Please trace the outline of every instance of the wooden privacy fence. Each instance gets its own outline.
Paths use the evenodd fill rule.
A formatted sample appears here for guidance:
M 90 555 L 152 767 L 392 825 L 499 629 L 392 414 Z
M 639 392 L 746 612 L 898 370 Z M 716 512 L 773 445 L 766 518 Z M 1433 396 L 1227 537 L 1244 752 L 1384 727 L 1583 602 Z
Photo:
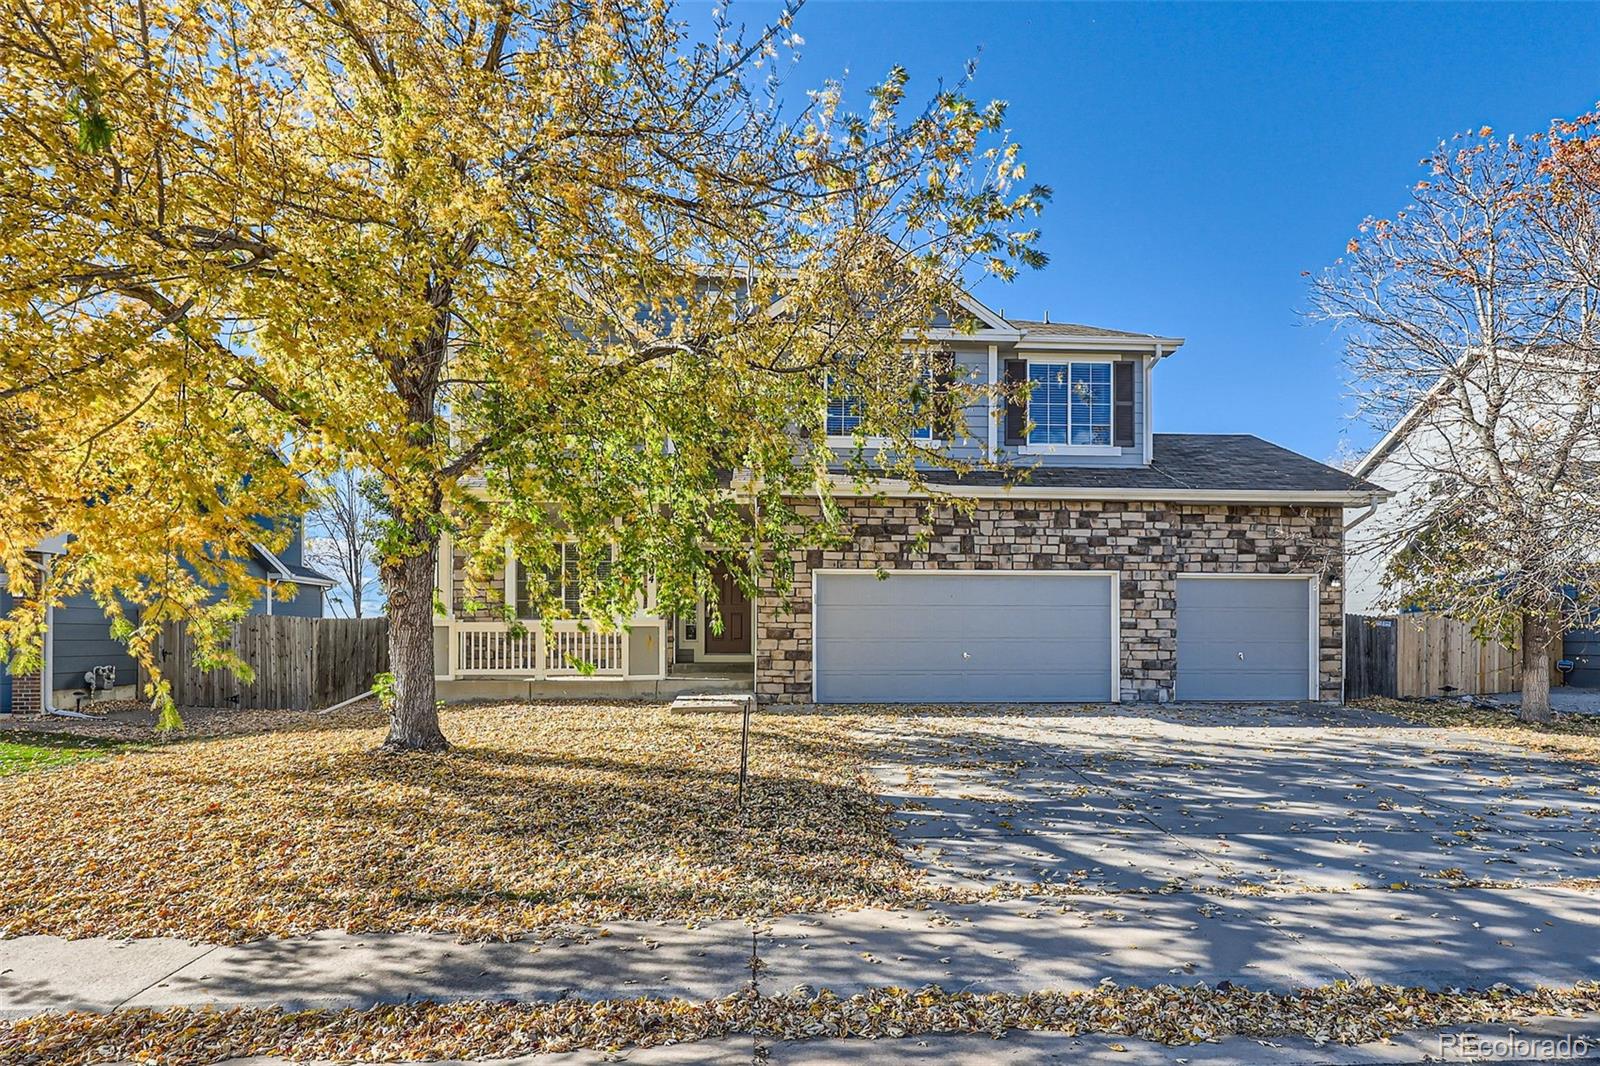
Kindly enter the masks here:
M 1373 696 L 1405 697 L 1453 694 L 1487 694 L 1517 691 L 1520 687 L 1520 649 L 1475 640 L 1468 624 L 1439 615 L 1409 614 L 1394 616 L 1345 615 L 1345 699 Z
M 231 649 L 256 672 L 253 682 L 244 684 L 229 670 L 201 671 L 193 665 L 193 646 L 182 623 L 167 624 L 161 636 L 160 651 L 162 675 L 171 681 L 173 698 L 180 707 L 229 707 L 271 709 L 321 709 L 369 691 L 377 674 L 388 670 L 387 619 L 304 618 L 281 616 L 251 616 L 232 626 Z

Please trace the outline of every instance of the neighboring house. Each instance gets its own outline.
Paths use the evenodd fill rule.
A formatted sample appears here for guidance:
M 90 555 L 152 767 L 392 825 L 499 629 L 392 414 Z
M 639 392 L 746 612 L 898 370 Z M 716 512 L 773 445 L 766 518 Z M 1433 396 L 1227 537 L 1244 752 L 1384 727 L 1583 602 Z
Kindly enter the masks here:
M 1457 436 L 1436 418 L 1427 417 L 1431 405 L 1436 404 L 1450 386 L 1449 379 L 1442 379 L 1384 435 L 1351 472 L 1357 477 L 1380 483 L 1392 492 L 1387 499 L 1347 511 L 1347 610 L 1354 615 L 1374 616 L 1392 613 L 1396 605 L 1386 602 L 1383 578 L 1394 557 L 1403 546 L 1418 509 L 1429 496 L 1437 472 L 1447 471 L 1460 462 L 1449 437 Z M 1579 687 L 1600 688 L 1600 627 L 1587 626 L 1564 633 L 1562 657 L 1573 662 L 1575 668 L 1564 678 L 1567 684 Z
M 530 695 L 573 690 L 664 693 L 727 685 L 753 689 L 763 702 L 1097 702 L 1127 700 L 1339 700 L 1343 676 L 1343 509 L 1374 504 L 1386 495 L 1376 485 L 1249 435 L 1154 434 L 1156 370 L 1183 340 L 1072 324 L 1009 320 L 970 300 L 977 332 L 933 331 L 964 372 L 985 383 L 1033 381 L 1030 400 L 1003 411 L 980 403 L 966 410 L 967 437 L 947 444 L 960 456 L 994 455 L 1009 468 L 965 475 L 929 472 L 929 483 L 976 501 L 970 515 L 943 505 L 934 516 L 926 549 L 915 545 L 925 502 L 891 481 L 879 481 L 884 498 L 860 497 L 843 476 L 836 491 L 856 538 L 843 547 L 798 553 L 788 602 L 769 592 L 752 604 L 730 577 L 718 576 L 716 597 L 726 628 L 709 632 L 706 605 L 685 617 L 665 618 L 645 604 L 623 632 L 607 634 L 579 620 L 521 626 L 503 622 L 503 607 L 470 610 L 461 556 L 442 543 L 438 578 L 445 610 L 436 627 L 436 669 L 443 697 Z M 524 578 L 510 549 L 487 594 L 514 611 Z M 829 406 L 828 433 L 850 447 L 854 412 L 842 401 Z M 573 656 L 596 668 L 580 677 Z
M 42 686 L 40 673 L 12 677 L 5 665 L 0 663 L 0 712 L 31 713 L 50 708 L 73 709 L 88 686 L 85 674 L 96 673 L 96 695 L 102 698 L 131 698 L 135 695 L 137 666 L 123 643 L 112 637 L 106 611 L 87 592 L 68 597 L 63 603 L 50 609 L 47 619 L 43 675 L 49 677 L 49 687 Z M 283 550 L 275 554 L 260 544 L 253 544 L 245 565 L 252 576 L 267 582 L 272 594 L 259 597 L 250 613 L 322 617 L 324 591 L 334 584 L 331 579 L 304 564 L 304 533 L 297 524 L 294 536 Z M 64 538 L 53 538 L 32 553 L 40 568 L 47 568 L 64 547 Z M 9 591 L 0 586 L 0 615 L 9 611 L 13 601 Z M 294 587 L 289 599 L 275 598 L 285 585 Z
M 1424 417 L 1426 400 L 1409 411 L 1353 468 L 1353 475 L 1380 483 L 1393 492 L 1390 498 L 1347 512 L 1347 609 L 1351 614 L 1372 615 L 1385 613 L 1383 577 L 1399 546 L 1397 535 L 1426 491 L 1427 469 L 1449 452 L 1441 428 Z

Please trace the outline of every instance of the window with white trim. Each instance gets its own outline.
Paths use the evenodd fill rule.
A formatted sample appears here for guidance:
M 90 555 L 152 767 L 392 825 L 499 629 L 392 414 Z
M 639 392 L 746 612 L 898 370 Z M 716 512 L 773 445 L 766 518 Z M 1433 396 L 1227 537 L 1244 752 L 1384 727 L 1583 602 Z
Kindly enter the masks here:
M 825 432 L 828 437 L 851 437 L 859 431 L 864 415 L 864 404 L 849 382 L 841 381 L 830 376 L 827 381 L 827 403 L 825 421 Z M 925 366 L 920 370 L 921 384 L 912 397 L 912 415 L 932 414 L 934 397 L 943 386 L 936 366 Z M 934 441 L 936 436 L 931 418 L 929 422 L 912 427 L 911 438 L 922 441 Z
M 863 404 L 849 384 L 831 376 L 827 380 L 827 402 L 825 422 L 825 433 L 831 437 L 852 436 L 859 428 L 862 420 Z
M 1028 377 L 1032 387 L 1028 400 L 1029 445 L 1109 446 L 1112 442 L 1112 365 L 1108 362 L 1056 362 L 1029 360 Z
M 559 544 L 560 560 L 556 566 L 545 569 L 542 575 L 544 586 L 534 585 L 530 589 L 531 568 L 520 559 L 514 560 L 516 615 L 523 619 L 534 619 L 540 617 L 535 591 L 547 590 L 568 613 L 578 617 L 581 606 L 581 592 L 578 545 L 572 541 Z M 608 556 L 599 561 L 596 572 L 597 580 L 604 581 L 609 573 L 612 559 Z

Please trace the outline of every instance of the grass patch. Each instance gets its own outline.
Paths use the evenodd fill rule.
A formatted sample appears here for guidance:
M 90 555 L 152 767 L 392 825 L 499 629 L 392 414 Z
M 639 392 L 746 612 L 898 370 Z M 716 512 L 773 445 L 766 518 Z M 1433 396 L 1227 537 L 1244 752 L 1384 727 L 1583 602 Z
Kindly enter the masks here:
M 122 742 L 67 734 L 6 731 L 0 733 L 0 777 L 51 767 L 59 766 L 101 756 L 125 747 Z
M 1494 742 L 1514 744 L 1574 760 L 1600 762 L 1600 716 L 1558 713 L 1551 723 L 1539 724 L 1522 722 L 1515 708 L 1495 709 L 1476 708 L 1447 702 L 1427 703 L 1379 697 L 1358 701 L 1354 704 L 1419 724 L 1461 730 Z
M 356 932 L 430 930 L 477 938 L 507 938 L 554 926 L 634 918 L 700 920 L 903 902 L 916 877 L 891 836 L 888 814 L 865 787 L 864 758 L 848 720 L 835 716 L 755 717 L 748 809 L 742 825 L 735 806 L 740 716 L 732 713 L 675 714 L 662 705 L 506 705 L 446 709 L 442 725 L 457 747 L 440 756 L 375 754 L 384 723 L 377 712 L 326 726 L 145 748 L 138 757 L 89 761 L 57 772 L 0 778 L 0 934 L 167 936 L 226 942 L 339 927 Z

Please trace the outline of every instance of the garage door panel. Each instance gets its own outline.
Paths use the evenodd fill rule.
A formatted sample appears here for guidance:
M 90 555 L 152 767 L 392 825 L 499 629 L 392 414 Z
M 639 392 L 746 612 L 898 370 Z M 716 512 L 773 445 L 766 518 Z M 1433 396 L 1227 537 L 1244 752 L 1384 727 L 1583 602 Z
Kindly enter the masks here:
M 1566 685 L 1582 688 L 1600 688 L 1600 629 L 1586 628 L 1569 631 L 1564 637 L 1562 657 L 1574 662 L 1574 669 L 1566 678 Z
M 905 640 L 902 628 L 910 611 L 914 613 L 921 632 L 920 640 L 937 640 L 947 633 L 953 639 L 1000 640 L 1018 647 L 1027 647 L 1037 639 L 1110 641 L 1106 626 L 1108 606 L 1103 603 L 1097 607 L 1066 605 L 1058 607 L 949 607 L 840 605 L 828 615 L 827 637 L 836 640 Z M 999 633 L 989 627 L 1000 623 L 1004 627 Z
M 1262 671 L 1245 671 L 1228 669 L 1212 670 L 1205 669 L 1181 670 L 1178 697 L 1183 700 L 1281 701 L 1306 699 L 1308 694 L 1306 670 L 1303 666 L 1298 672 L 1290 670 Z
M 1113 584 L 1109 577 L 1085 575 L 1022 575 L 987 572 L 900 571 L 881 581 L 872 573 L 818 574 L 815 590 L 813 646 L 817 699 L 821 702 L 1020 702 L 1099 701 L 1111 698 Z
M 1309 581 L 1302 578 L 1263 578 L 1189 577 L 1179 579 L 1181 604 L 1202 609 L 1298 610 L 1302 612 L 1306 610 Z
M 844 605 L 890 610 L 897 608 L 972 610 L 986 608 L 1010 610 L 1049 607 L 1076 606 L 1091 609 L 1104 609 L 1107 603 L 1104 587 L 1110 579 L 1085 575 L 1068 576 L 1010 575 L 982 571 L 964 572 L 903 571 L 882 579 L 872 573 L 820 575 L 816 601 L 819 606 Z M 1027 589 L 1049 586 L 1048 602 L 1028 599 Z
M 1310 691 L 1310 640 L 1311 582 L 1303 578 L 1190 578 L 1177 580 L 1178 628 L 1176 696 L 1182 700 L 1306 700 Z
M 1301 603 L 1290 610 L 1263 608 L 1202 609 L 1207 622 L 1205 626 L 1192 627 L 1188 634 L 1190 642 L 1202 647 L 1220 643 L 1231 645 L 1239 643 L 1292 645 L 1304 651 L 1307 637 L 1308 609 L 1303 596 Z
M 967 673 L 879 670 L 852 680 L 847 686 L 819 676 L 817 698 L 822 703 L 989 703 L 1102 702 L 1106 701 L 1107 679 L 1071 673 L 1043 672 L 1017 677 L 1012 685 L 996 686 L 989 677 Z
M 1098 670 L 1102 664 L 1109 675 L 1109 666 L 1101 646 L 1108 636 L 1094 640 L 1077 640 L 1059 643 L 1056 647 L 1066 649 L 1062 659 L 1068 663 L 1083 662 L 1087 667 L 1076 668 L 1041 662 L 1037 641 L 1000 638 L 965 639 L 953 638 L 928 639 L 911 645 L 892 639 L 826 639 L 819 645 L 822 649 L 821 659 L 830 671 L 866 671 L 882 668 L 885 663 L 906 669 L 970 674 L 990 670 L 1045 672 L 1056 671 L 1076 672 L 1080 669 Z

